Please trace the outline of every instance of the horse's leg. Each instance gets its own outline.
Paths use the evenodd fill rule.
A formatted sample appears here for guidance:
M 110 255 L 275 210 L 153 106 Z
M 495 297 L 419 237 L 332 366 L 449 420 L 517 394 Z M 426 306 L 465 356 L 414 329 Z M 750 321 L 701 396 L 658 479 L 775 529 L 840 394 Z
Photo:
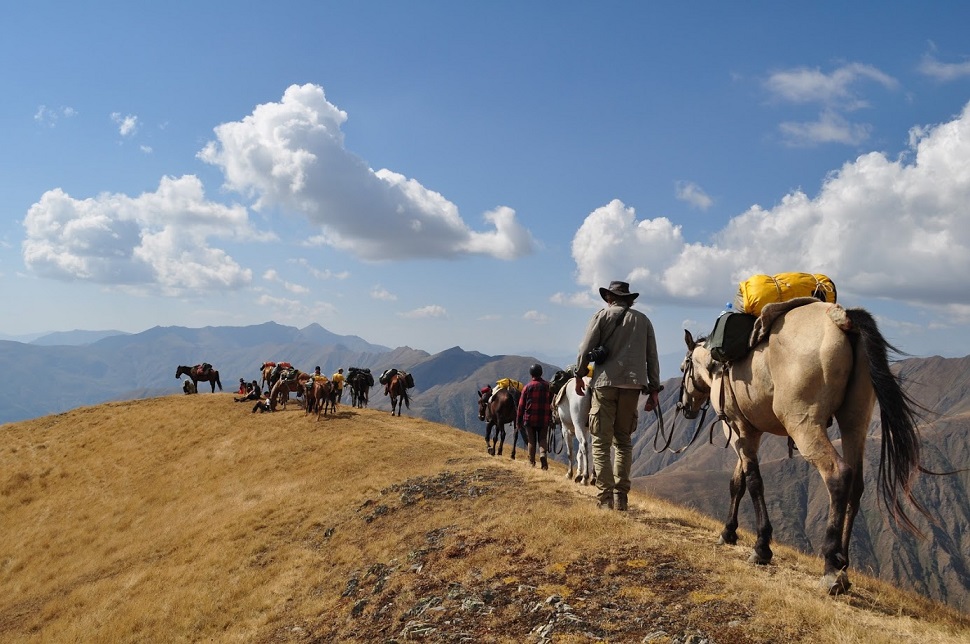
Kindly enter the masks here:
M 827 523 L 821 550 L 824 561 L 824 571 L 820 583 L 823 590 L 833 595 L 846 592 L 850 586 L 846 570 L 848 565 L 847 546 L 852 521 L 847 518 L 851 512 L 853 521 L 858 509 L 858 504 L 863 490 L 860 441 L 865 440 L 856 436 L 860 431 L 848 435 L 849 440 L 843 447 L 856 463 L 856 467 L 849 467 L 830 442 L 823 424 L 797 432 L 792 432 L 796 445 L 803 457 L 817 468 L 829 493 L 830 505 Z
M 741 500 L 746 490 L 746 486 L 745 475 L 740 457 L 739 458 L 730 482 L 730 501 L 728 518 L 720 535 L 718 541 L 718 545 L 736 545 L 738 538 L 737 532 L 738 524 L 738 513 Z
M 496 428 L 494 440 L 492 436 L 492 431 L 493 425 L 491 420 L 486 421 L 485 438 L 486 446 L 488 454 L 494 456 L 496 452 L 496 446 L 498 437 L 497 428 Z
M 567 455 L 568 466 L 566 474 L 566 479 L 573 479 L 575 474 L 579 480 L 576 461 L 577 454 L 574 449 L 573 442 L 572 430 L 571 426 L 567 425 L 567 420 L 560 418 L 560 430 L 563 442 L 566 449 Z
M 577 459 L 578 471 L 577 482 L 581 481 L 584 485 L 588 485 L 592 482 L 591 463 L 587 434 L 581 428 L 577 433 L 577 441 L 578 445 L 577 452 Z
M 756 524 L 756 539 L 749 562 L 764 565 L 770 563 L 773 556 L 770 546 L 773 530 L 769 520 L 764 495 L 763 482 L 758 461 L 758 450 L 762 435 L 757 432 L 746 433 L 737 438 L 736 447 L 740 457 L 740 466 L 744 474 L 745 486 L 750 494 L 754 509 Z
M 506 437 L 506 432 L 504 424 L 497 420 L 494 420 L 495 426 L 495 435 L 499 445 L 497 452 L 498 456 L 503 454 L 504 444 Z M 514 460 L 514 452 L 512 457 Z

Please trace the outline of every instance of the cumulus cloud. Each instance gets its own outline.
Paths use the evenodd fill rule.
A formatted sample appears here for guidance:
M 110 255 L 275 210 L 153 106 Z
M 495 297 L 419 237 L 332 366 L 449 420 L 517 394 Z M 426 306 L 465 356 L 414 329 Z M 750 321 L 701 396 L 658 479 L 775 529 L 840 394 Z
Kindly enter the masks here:
M 119 134 L 122 136 L 131 136 L 137 131 L 138 125 L 138 117 L 133 115 L 122 116 L 118 111 L 111 114 L 111 119 L 119 126 Z
M 405 318 L 412 319 L 441 318 L 447 317 L 447 311 L 442 307 L 438 305 L 430 305 L 410 311 L 399 313 L 400 316 Z
M 695 183 L 687 181 L 678 181 L 675 186 L 676 192 L 676 198 L 702 210 L 706 210 L 713 205 L 713 199 L 699 186 Z
M 970 113 L 970 103 L 955 120 L 934 126 L 913 128 L 909 153 L 894 160 L 879 152 L 866 153 L 829 175 L 815 198 L 798 191 L 785 195 L 778 204 L 768 209 L 756 205 L 736 217 L 708 243 L 686 243 L 679 227 L 664 218 L 638 220 L 633 209 L 616 200 L 590 213 L 574 237 L 571 247 L 579 282 L 593 301 L 597 288 L 617 278 L 631 282 L 631 288 L 647 295 L 652 300 L 716 305 L 735 292 L 738 282 L 753 274 L 792 271 L 819 272 L 830 275 L 842 293 L 905 301 L 918 305 L 946 308 L 955 316 L 970 309 L 970 292 L 965 283 L 970 268 Z M 570 296 L 559 295 L 561 302 L 568 302 Z
M 105 284 L 144 288 L 167 294 L 241 287 L 251 283 L 252 271 L 243 268 L 224 251 L 210 245 L 210 239 L 261 239 L 260 235 L 250 227 L 246 208 L 237 205 L 227 206 L 207 201 L 200 180 L 191 175 L 178 178 L 164 177 L 157 190 L 134 197 L 107 193 L 86 199 L 75 199 L 60 189 L 49 190 L 28 211 L 23 223 L 26 233 L 21 252 L 26 266 L 38 275 L 63 280 L 82 280 Z
M 783 140 L 786 145 L 794 147 L 807 147 L 819 144 L 832 143 L 838 143 L 850 145 L 857 145 L 868 139 L 872 129 L 870 125 L 862 123 L 852 123 L 841 115 L 831 110 L 824 110 L 816 121 L 804 122 L 784 122 L 779 125 Z
M 544 324 L 548 322 L 549 318 L 547 315 L 535 310 L 530 310 L 523 315 L 523 319 L 538 324 Z
M 482 215 L 488 230 L 473 231 L 460 216 L 457 206 L 416 180 L 388 169 L 372 170 L 366 162 L 345 148 L 342 127 L 348 114 L 327 101 L 322 87 L 309 84 L 287 88 L 280 102 L 259 105 L 244 119 L 215 127 L 216 140 L 208 143 L 198 154 L 198 158 L 223 170 L 226 188 L 253 199 L 255 210 L 278 210 L 302 214 L 321 231 L 314 240 L 368 260 L 419 258 L 446 258 L 469 254 L 486 255 L 510 260 L 531 253 L 536 245 L 530 232 L 519 223 L 513 210 L 502 206 Z
M 301 300 L 276 296 L 264 293 L 257 297 L 256 302 L 259 306 L 272 310 L 273 320 L 284 323 L 303 324 L 305 320 L 317 320 L 334 316 L 336 312 L 335 306 L 325 302 L 316 302 L 306 303 Z

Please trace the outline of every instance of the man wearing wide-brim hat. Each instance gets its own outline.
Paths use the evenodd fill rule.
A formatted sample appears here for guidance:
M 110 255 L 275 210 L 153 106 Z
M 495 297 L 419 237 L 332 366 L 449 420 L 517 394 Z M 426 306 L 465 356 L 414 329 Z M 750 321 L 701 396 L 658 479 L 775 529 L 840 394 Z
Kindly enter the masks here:
M 580 346 L 576 374 L 585 374 L 591 361 L 595 364 L 591 382 L 592 394 L 590 424 L 599 508 L 627 510 L 627 496 L 631 486 L 630 475 L 632 463 L 632 435 L 636 428 L 641 391 L 649 396 L 644 410 L 651 411 L 658 403 L 658 393 L 661 389 L 656 339 L 652 323 L 645 314 L 631 308 L 639 293 L 631 292 L 627 282 L 613 280 L 608 287 L 600 287 L 599 293 L 607 305 L 592 317 Z M 585 384 L 582 378 L 576 377 L 576 394 L 584 395 Z M 610 447 L 616 448 L 615 462 L 611 462 Z M 605 348 L 605 356 L 597 348 Z

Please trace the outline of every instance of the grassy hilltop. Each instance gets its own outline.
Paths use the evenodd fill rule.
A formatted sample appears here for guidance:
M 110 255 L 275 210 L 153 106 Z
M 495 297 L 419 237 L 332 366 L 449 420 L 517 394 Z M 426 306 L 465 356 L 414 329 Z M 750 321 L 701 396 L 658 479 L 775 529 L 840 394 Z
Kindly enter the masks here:
M 487 456 L 479 436 L 415 418 L 391 416 L 386 409 L 353 410 L 343 405 L 336 416 L 317 421 L 294 406 L 274 414 L 251 414 L 251 403 L 234 403 L 231 394 L 207 394 L 111 403 L 0 427 L 0 642 L 233 642 L 702 642 L 970 642 L 970 617 L 851 570 L 852 592 L 831 599 L 816 588 L 822 562 L 777 544 L 772 566 L 755 567 L 746 563 L 752 538 L 743 532 L 740 546 L 713 546 L 720 524 L 697 513 L 633 493 L 629 514 L 596 511 L 592 491 L 565 480 L 563 466 L 552 462 L 548 472 L 530 468 L 522 451 L 518 460 Z

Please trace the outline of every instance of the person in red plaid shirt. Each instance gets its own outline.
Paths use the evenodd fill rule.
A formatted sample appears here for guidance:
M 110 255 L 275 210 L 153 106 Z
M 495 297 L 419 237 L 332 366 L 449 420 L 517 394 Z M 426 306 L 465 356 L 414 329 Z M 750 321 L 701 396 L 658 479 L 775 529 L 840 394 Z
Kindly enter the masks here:
M 516 427 L 525 429 L 527 434 L 529 459 L 532 466 L 535 466 L 536 447 L 538 442 L 540 458 L 541 469 L 548 470 L 547 454 L 548 446 L 547 439 L 548 429 L 552 423 L 551 406 L 552 396 L 549 383 L 542 379 L 543 368 L 538 364 L 534 364 L 529 368 L 529 373 L 532 379 L 522 390 L 517 408 Z

